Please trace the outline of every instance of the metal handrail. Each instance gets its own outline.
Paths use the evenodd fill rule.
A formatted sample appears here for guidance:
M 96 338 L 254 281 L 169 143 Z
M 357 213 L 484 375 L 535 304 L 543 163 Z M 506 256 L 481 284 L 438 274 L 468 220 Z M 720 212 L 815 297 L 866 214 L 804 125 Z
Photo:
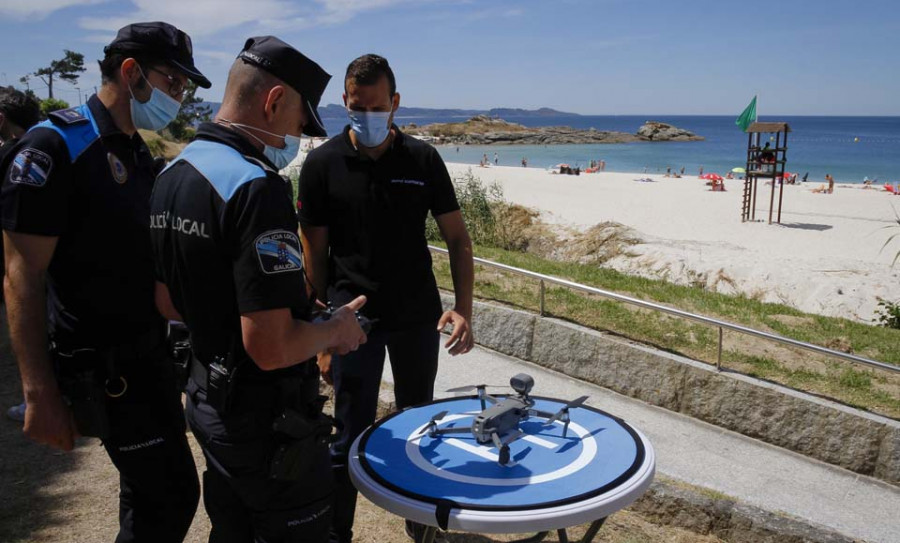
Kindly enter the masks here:
M 897 373 L 900 373 L 900 367 L 859 356 L 841 352 L 816 345 L 754 329 L 725 321 L 673 308 L 562 279 L 480 258 L 474 257 L 476 263 L 535 279 L 540 281 L 540 312 L 544 316 L 544 291 L 546 282 L 601 296 L 610 299 L 665 313 L 719 328 L 717 369 L 721 367 L 723 328 L 738 332 L 843 360 Z M 433 252 L 447 255 L 449 250 L 429 245 L 429 249 Z

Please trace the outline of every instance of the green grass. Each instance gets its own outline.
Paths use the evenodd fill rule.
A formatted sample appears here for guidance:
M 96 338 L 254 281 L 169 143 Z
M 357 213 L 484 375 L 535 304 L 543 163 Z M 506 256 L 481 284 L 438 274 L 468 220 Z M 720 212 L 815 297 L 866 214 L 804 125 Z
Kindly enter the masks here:
M 638 277 L 595 266 L 546 260 L 526 253 L 476 246 L 475 253 L 482 258 L 688 311 L 838 350 L 842 350 L 889 364 L 900 365 L 900 330 L 869 325 L 844 319 L 808 314 L 781 304 L 765 303 L 749 297 L 720 294 L 698 287 L 676 285 L 665 281 Z M 900 375 L 859 366 L 734 332 L 725 331 L 724 367 L 900 419 Z M 545 293 L 545 307 L 548 314 L 712 364 L 716 362 L 718 334 L 717 328 L 557 286 L 547 286 Z M 538 281 L 476 265 L 476 297 L 501 302 L 536 312 L 540 309 Z M 435 273 L 441 288 L 452 289 L 447 258 L 435 255 Z

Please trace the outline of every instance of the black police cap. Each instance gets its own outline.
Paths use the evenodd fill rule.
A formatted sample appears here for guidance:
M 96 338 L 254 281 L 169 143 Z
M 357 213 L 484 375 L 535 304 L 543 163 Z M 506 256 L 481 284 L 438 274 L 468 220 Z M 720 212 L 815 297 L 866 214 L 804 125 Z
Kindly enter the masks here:
M 292 87 L 300 94 L 304 101 L 307 115 L 312 121 L 306 123 L 303 133 L 310 136 L 325 137 L 327 133 L 317 111 L 320 99 L 331 77 L 316 63 L 283 41 L 273 36 L 261 36 L 248 39 L 238 57 L 244 61 L 265 70 Z
M 104 50 L 104 54 L 119 53 L 162 60 L 173 65 L 184 73 L 191 80 L 199 86 L 207 89 L 211 87 L 211 83 L 194 65 L 191 39 L 186 33 L 165 22 L 147 22 L 128 25 L 120 29 L 116 37 Z

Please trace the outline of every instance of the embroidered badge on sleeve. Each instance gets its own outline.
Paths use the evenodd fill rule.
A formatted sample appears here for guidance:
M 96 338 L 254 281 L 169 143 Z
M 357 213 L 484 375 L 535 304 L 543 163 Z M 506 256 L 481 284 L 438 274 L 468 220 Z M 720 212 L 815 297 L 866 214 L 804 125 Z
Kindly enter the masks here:
M 47 154 L 42 151 L 31 148 L 26 148 L 17 154 L 13 161 L 9 174 L 11 182 L 36 187 L 41 187 L 45 185 L 53 166 L 52 158 Z

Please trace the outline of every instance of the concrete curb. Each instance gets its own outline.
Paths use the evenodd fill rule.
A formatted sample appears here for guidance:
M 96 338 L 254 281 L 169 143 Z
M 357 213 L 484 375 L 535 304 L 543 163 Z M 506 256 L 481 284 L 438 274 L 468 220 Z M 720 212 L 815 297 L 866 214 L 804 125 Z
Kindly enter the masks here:
M 733 543 L 850 543 L 856 540 L 824 527 L 783 514 L 775 513 L 741 503 L 727 497 L 713 497 L 699 489 L 685 488 L 671 481 L 657 479 L 646 493 L 627 509 L 656 524 L 679 527 L 701 535 L 712 535 Z
M 716 371 L 714 367 L 570 323 L 484 302 L 475 302 L 472 327 L 478 344 L 507 355 L 531 362 L 669 410 L 681 413 L 858 473 L 871 476 L 900 486 L 900 422 L 743 375 Z M 453 296 L 441 293 L 445 307 L 453 306 Z

